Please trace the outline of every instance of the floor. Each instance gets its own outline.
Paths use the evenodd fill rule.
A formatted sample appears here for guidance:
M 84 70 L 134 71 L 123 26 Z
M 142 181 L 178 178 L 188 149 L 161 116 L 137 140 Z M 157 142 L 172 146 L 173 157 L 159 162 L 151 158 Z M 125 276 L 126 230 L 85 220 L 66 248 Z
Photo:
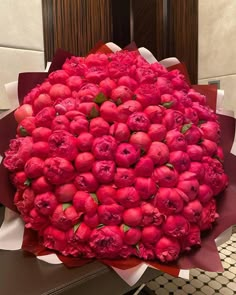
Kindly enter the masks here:
M 206 272 L 199 269 L 191 270 L 190 275 L 190 279 L 189 281 L 179 278 L 175 278 L 167 274 L 163 274 L 147 284 L 148 288 L 154 291 L 153 293 L 157 295 L 187 295 L 191 294 L 198 295 L 215 295 L 219 294 L 224 295 L 231 295 L 236 294 L 236 232 L 234 232 L 229 241 L 219 247 L 220 256 L 224 267 L 224 273 L 216 273 Z

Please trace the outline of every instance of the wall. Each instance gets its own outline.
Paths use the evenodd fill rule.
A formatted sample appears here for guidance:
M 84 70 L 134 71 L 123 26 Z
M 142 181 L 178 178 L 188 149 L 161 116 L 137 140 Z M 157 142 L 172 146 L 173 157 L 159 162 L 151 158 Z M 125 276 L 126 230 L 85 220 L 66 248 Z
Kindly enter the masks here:
M 0 0 L 0 80 L 0 109 L 5 109 L 10 107 L 9 103 L 6 96 L 4 84 L 18 79 L 18 73 L 23 72 L 36 71 L 40 71 L 44 70 L 44 52 L 43 37 L 42 14 L 41 0 L 26 0 L 22 1 L 8 0 Z
M 220 88 L 225 91 L 224 107 L 228 109 L 234 109 L 236 112 L 236 60 L 235 56 L 236 52 L 236 0 L 199 0 L 199 63 L 198 74 L 199 84 L 208 84 L 209 81 L 220 80 Z

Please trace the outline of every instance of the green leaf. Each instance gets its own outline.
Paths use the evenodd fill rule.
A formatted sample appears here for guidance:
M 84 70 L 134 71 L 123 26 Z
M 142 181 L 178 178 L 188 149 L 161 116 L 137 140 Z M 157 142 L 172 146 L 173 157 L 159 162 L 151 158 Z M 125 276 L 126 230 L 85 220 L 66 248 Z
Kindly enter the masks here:
M 181 129 L 181 133 L 185 134 L 191 127 L 193 125 L 190 123 L 188 124 L 183 125 Z
M 94 102 L 98 104 L 101 104 L 105 101 L 109 99 L 101 92 L 102 93 L 100 93 L 95 97 Z
M 97 117 L 99 114 L 99 112 L 95 106 L 93 106 L 91 110 L 89 115 L 89 119 Z
M 90 194 L 94 201 L 98 204 L 98 199 L 96 194 L 94 193 L 92 193 Z
M 169 101 L 171 102 L 166 102 L 161 105 L 168 109 L 169 107 L 170 109 L 173 104 L 173 101 Z
M 125 232 L 129 231 L 130 227 L 128 225 L 124 224 L 123 225 L 123 231 Z
M 202 123 L 203 124 L 207 122 L 204 120 L 199 120 L 198 125 L 199 127 Z
M 24 182 L 24 185 L 29 186 L 31 185 L 31 179 L 27 178 L 29 179 L 25 179 L 27 180 Z
M 118 105 L 122 104 L 122 101 L 119 97 L 116 102 L 116 105 Z
M 20 126 L 19 129 L 20 135 L 23 136 L 23 137 L 28 135 L 28 133 L 26 129 L 22 126 Z
M 81 223 L 77 223 L 79 224 L 74 225 L 73 230 L 75 233 L 79 227 Z
M 95 228 L 99 229 L 104 227 L 104 224 L 100 224 Z
M 171 169 L 172 169 L 173 171 L 174 167 L 171 163 L 168 163 L 164 165 Z
M 71 203 L 63 203 L 62 206 L 63 210 L 65 210 L 71 206 Z

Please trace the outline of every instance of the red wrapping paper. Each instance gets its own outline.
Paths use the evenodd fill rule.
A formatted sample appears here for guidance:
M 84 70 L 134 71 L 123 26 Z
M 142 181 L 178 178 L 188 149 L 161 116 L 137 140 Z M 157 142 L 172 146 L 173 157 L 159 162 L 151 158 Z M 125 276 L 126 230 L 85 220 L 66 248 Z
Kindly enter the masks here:
M 234 170 L 236 166 L 236 157 L 230 153 L 234 138 L 235 128 L 235 119 L 223 115 L 219 115 L 219 119 L 222 131 L 221 144 L 225 154 L 225 162 L 224 164 L 225 170 L 229 177 L 229 185 L 227 189 L 218 196 L 218 205 L 217 210 L 220 215 L 212 230 L 202 236 L 202 246 L 180 257 L 176 263 L 172 263 L 167 265 L 156 262 L 146 262 L 151 266 L 159 269 L 172 275 L 177 276 L 180 269 L 200 268 L 209 271 L 223 271 L 223 269 L 215 242 L 215 238 L 228 228 L 236 223 L 235 205 L 236 201 L 235 195 L 236 191 L 236 178 L 234 174 Z M 58 50 L 49 69 L 49 73 L 21 73 L 19 77 L 18 92 L 20 104 L 23 98 L 32 88 L 41 83 L 47 77 L 50 72 L 60 69 L 65 60 L 71 56 L 71 54 L 62 50 Z M 13 112 L 5 117 L 0 122 L 0 154 L 4 157 L 4 151 L 7 149 L 10 139 L 15 136 L 17 124 L 14 119 Z M 1 162 L 0 169 L 0 176 L 2 184 L 0 188 L 0 202 L 10 209 L 17 211 L 13 203 L 14 188 L 9 181 L 8 172 Z M 54 252 L 43 247 L 37 237 L 37 233 L 29 229 L 25 229 L 22 249 L 32 253 L 37 256 L 49 254 Z M 211 108 L 216 109 L 217 88 L 212 85 L 192 85 L 194 89 L 205 95 Z M 104 264 L 122 269 L 127 269 L 135 266 L 144 261 L 137 258 L 131 258 L 120 260 L 100 260 Z M 78 267 L 94 260 L 65 257 L 58 253 L 57 254 L 60 260 L 68 267 Z M 100 52 L 106 53 L 111 52 L 109 48 L 103 44 L 100 43 L 89 53 Z M 168 70 L 179 69 L 185 76 L 190 85 L 188 74 L 185 65 L 181 64 L 175 66 L 171 66 Z M 124 48 L 128 50 L 137 50 L 134 43 Z

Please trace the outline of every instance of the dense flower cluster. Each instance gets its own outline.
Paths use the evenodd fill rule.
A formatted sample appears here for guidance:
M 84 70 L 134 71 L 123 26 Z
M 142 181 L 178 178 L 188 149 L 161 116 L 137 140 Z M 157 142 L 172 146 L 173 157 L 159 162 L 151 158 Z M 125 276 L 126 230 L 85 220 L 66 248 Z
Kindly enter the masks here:
M 155 259 L 165 262 L 176 260 L 181 253 L 201 244 L 200 232 L 209 229 L 217 217 L 215 197 L 227 186 L 227 177 L 222 167 L 223 153 L 219 146 L 220 130 L 215 113 L 207 106 L 205 97 L 190 87 L 181 73 L 177 70 L 168 71 L 158 62 L 150 64 L 135 51 L 122 51 L 108 54 L 99 53 L 91 54 L 86 57 L 72 57 L 66 60 L 61 69 L 51 73 L 41 85 L 37 85 L 24 99 L 24 103 L 15 111 L 15 117 L 18 122 L 17 137 L 11 140 L 9 148 L 5 154 L 4 165 L 11 171 L 11 180 L 17 189 L 14 201 L 25 222 L 26 227 L 37 231 L 45 247 L 59 251 L 64 255 L 91 258 L 125 258 L 131 256 L 136 256 L 146 260 Z

